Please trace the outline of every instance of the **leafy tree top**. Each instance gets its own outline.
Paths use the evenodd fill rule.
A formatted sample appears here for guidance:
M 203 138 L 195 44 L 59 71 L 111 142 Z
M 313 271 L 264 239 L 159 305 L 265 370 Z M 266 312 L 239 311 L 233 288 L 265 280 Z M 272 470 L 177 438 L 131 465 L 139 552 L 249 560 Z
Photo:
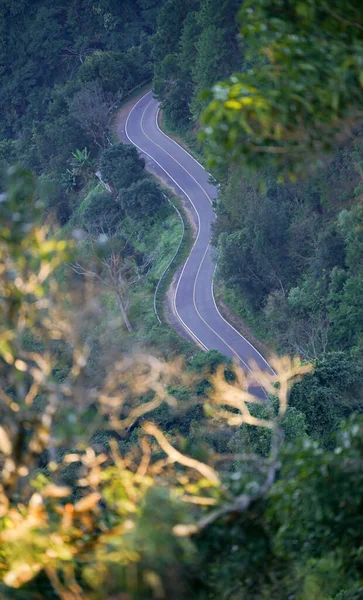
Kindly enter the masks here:
M 247 48 L 246 57 L 252 67 L 232 76 L 229 80 L 215 85 L 210 93 L 205 93 L 211 102 L 203 114 L 204 138 L 210 145 L 211 163 L 218 163 L 224 151 L 228 151 L 229 159 L 242 160 L 257 167 L 265 165 L 267 157 L 284 172 L 293 176 L 307 162 L 332 149 L 337 142 L 346 139 L 362 120 L 363 54 L 363 24 L 361 3 L 356 0 L 327 2 L 323 0 L 306 0 L 298 2 L 291 0 L 246 0 L 240 12 L 243 38 Z

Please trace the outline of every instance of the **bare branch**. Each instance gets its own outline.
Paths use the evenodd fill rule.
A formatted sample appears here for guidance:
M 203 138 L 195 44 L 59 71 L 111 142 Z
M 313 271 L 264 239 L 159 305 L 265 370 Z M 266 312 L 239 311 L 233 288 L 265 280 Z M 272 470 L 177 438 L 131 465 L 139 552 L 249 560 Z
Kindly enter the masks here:
M 212 468 L 201 462 L 186 456 L 182 454 L 171 445 L 159 429 L 153 423 L 145 423 L 143 426 L 143 430 L 149 435 L 155 437 L 161 447 L 172 462 L 177 462 L 183 465 L 196 470 L 204 477 L 211 482 L 215 484 L 219 484 L 219 478 L 216 472 Z

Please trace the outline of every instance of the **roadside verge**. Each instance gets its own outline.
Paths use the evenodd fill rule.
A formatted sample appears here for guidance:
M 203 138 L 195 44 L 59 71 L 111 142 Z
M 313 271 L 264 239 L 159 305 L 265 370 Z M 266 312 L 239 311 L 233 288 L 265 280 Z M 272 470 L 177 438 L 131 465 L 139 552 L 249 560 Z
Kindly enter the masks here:
M 196 223 L 192 213 L 183 196 L 179 193 L 179 189 L 175 186 L 170 185 L 170 181 L 162 170 L 158 168 L 157 164 L 145 155 L 146 168 L 152 175 L 158 179 L 162 186 L 169 202 L 178 215 L 182 222 L 183 235 L 170 262 L 161 277 L 156 287 L 154 297 L 154 309 L 157 319 L 172 327 L 182 337 L 195 344 L 195 340 L 182 326 L 175 313 L 174 300 L 175 288 L 182 268 L 192 248 L 196 235 Z M 128 116 L 133 107 L 146 92 L 151 89 L 150 83 L 139 90 L 137 94 L 133 94 L 132 98 L 126 100 L 115 112 L 113 123 L 113 130 L 118 141 L 126 144 L 130 143 L 125 132 L 125 127 Z

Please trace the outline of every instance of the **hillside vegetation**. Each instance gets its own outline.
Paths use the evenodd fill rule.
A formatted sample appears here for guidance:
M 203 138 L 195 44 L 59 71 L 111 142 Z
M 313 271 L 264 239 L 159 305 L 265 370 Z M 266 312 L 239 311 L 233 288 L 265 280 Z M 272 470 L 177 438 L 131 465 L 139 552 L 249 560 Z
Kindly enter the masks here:
M 357 0 L 254 0 L 189 0 L 87 0 L 15 2 L 5 0 L 0 7 L 0 428 L 0 598 L 6 600 L 208 600 L 362 600 L 363 400 L 362 396 L 363 280 L 362 8 Z M 151 176 L 134 148 L 115 140 L 112 123 L 116 109 L 134 88 L 150 80 L 163 108 L 163 125 L 201 155 L 220 184 L 213 239 L 219 262 L 217 284 L 224 299 L 277 354 L 270 359 L 277 375 L 261 374 L 268 398 L 263 402 L 247 393 L 252 379 L 218 351 L 201 352 L 154 316 L 154 288 L 179 243 L 182 228 L 159 183 Z M 191 234 L 188 230 L 179 259 L 188 251 Z
M 245 2 L 238 16 L 235 1 L 215 2 L 193 3 L 194 13 L 183 3 L 185 14 L 181 14 L 181 3 L 169 1 L 163 7 L 162 39 L 166 39 L 169 29 L 167 16 L 178 10 L 178 44 L 168 44 L 160 56 L 161 41 L 157 34 L 154 44 L 158 58 L 155 68 L 154 85 L 164 107 L 168 126 L 189 139 L 196 136 L 194 121 L 202 114 L 203 128 L 199 137 L 213 174 L 221 183 L 213 241 L 218 250 L 220 281 L 227 301 L 277 352 L 297 354 L 317 365 L 315 372 L 294 388 L 290 402 L 307 414 L 309 432 L 318 439 L 327 438 L 343 417 L 361 408 L 361 369 L 363 334 L 363 224 L 362 187 L 363 143 L 361 129 L 362 66 L 359 58 L 363 42 L 360 3 L 350 2 L 341 17 L 342 2 L 329 6 L 324 2 Z M 233 73 L 232 77 L 207 89 L 219 79 Z M 221 36 L 220 44 L 211 32 Z

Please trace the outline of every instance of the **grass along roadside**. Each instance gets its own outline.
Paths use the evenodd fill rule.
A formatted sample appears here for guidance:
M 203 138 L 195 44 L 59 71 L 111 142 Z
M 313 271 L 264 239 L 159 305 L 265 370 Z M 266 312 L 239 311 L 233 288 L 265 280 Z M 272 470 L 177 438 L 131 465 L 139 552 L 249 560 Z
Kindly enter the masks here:
M 163 194 L 165 198 L 176 212 L 178 216 L 182 229 L 179 243 L 171 259 L 165 268 L 156 286 L 154 294 L 154 311 L 157 318 L 160 324 L 162 323 L 159 315 L 158 304 L 158 292 L 162 283 L 164 278 L 171 267 L 178 254 L 182 244 L 183 244 L 185 232 L 185 227 L 183 218 L 179 210 L 166 194 Z
M 185 263 L 190 253 L 194 240 L 192 227 L 186 215 L 181 198 L 177 196 L 168 197 L 169 200 L 172 204 L 177 215 L 180 223 L 183 223 L 182 229 L 183 235 L 180 239 L 180 243 L 177 248 L 174 256 L 167 267 L 165 271 L 162 275 L 155 289 L 154 296 L 154 308 L 156 316 L 161 315 L 164 322 L 168 322 L 165 314 L 166 295 L 177 270 Z
M 155 260 L 146 280 L 135 286 L 132 293 L 130 301 L 129 318 L 135 325 L 135 330 L 132 336 L 135 342 L 142 345 L 150 345 L 157 348 L 163 353 L 167 352 L 169 356 L 183 355 L 186 359 L 195 354 L 195 345 L 178 334 L 169 322 L 167 314 L 166 294 L 177 270 L 183 265 L 189 254 L 193 241 L 192 229 L 184 212 L 181 199 L 167 191 L 168 198 L 175 208 L 170 207 L 170 213 L 167 219 L 158 224 L 158 231 L 153 227 L 144 239 L 145 246 L 154 252 Z M 182 226 L 179 213 L 183 222 Z M 138 249 L 143 249 L 139 245 Z M 178 209 L 179 215 L 175 209 Z

